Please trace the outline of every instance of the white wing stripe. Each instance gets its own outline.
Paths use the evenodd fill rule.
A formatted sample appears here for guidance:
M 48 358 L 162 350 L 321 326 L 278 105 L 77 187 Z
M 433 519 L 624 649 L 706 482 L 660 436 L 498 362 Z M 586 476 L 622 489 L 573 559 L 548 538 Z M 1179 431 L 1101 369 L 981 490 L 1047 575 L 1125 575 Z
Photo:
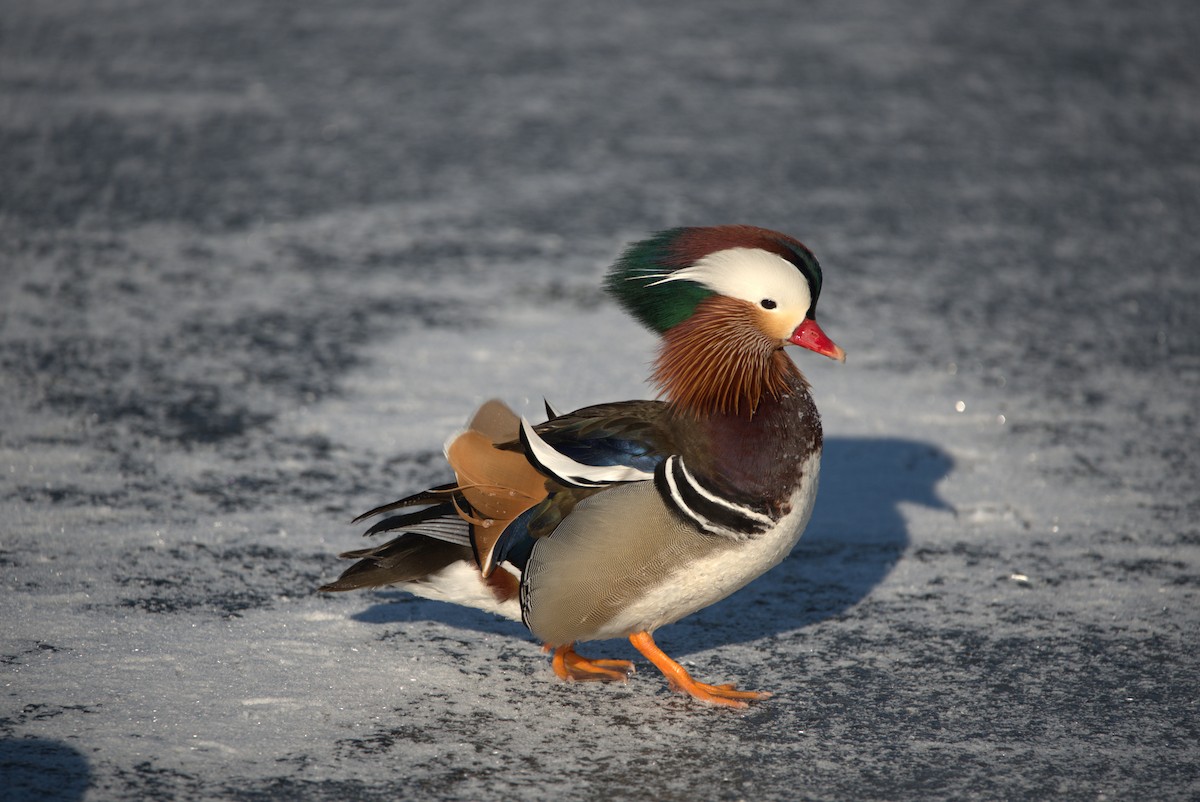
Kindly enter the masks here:
M 556 478 L 566 483 L 582 487 L 598 487 L 613 483 L 649 480 L 653 478 L 653 473 L 649 473 L 630 466 L 619 465 L 613 466 L 594 466 L 581 463 L 557 451 L 540 437 L 526 419 L 522 416 L 521 425 L 524 439 L 537 465 Z

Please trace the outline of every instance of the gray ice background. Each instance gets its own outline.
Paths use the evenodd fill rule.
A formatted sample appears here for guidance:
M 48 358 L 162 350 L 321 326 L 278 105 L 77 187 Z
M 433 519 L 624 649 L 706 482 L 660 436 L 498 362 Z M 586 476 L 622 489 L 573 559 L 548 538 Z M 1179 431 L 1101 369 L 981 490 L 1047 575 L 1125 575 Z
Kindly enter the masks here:
M 0 800 L 541 800 L 1200 799 L 1200 237 L 1200 6 L 1190 0 L 1155 2 L 604 2 L 186 2 L 182 0 L 0 1 Z M 659 642 L 699 677 L 777 692 L 745 713 L 705 707 L 679 696 L 623 642 L 589 644 L 585 654 L 636 658 L 640 672 L 625 686 L 564 685 L 520 625 L 390 591 L 321 597 L 312 590 L 342 570 L 335 553 L 361 545 L 353 514 L 445 478 L 440 443 L 491 395 L 536 418 L 544 395 L 561 407 L 641 396 L 654 342 L 598 292 L 603 269 L 625 243 L 664 226 L 726 222 L 778 227 L 807 241 L 826 266 L 821 323 L 850 354 L 845 366 L 796 353 L 814 385 L 828 431 L 822 490 L 811 528 L 787 562 L 734 597 L 662 632 Z

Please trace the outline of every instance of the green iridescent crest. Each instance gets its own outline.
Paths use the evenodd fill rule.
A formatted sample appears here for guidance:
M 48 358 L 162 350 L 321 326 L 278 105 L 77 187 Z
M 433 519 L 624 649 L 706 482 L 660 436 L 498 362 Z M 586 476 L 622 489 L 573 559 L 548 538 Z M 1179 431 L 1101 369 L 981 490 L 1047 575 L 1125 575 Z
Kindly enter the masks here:
M 713 291 L 693 281 L 684 280 L 662 281 L 674 270 L 686 265 L 674 245 L 685 229 L 679 228 L 660 232 L 652 237 L 630 245 L 611 268 L 605 279 L 605 289 L 631 314 L 644 325 L 653 330 L 662 333 L 691 316 L 700 301 L 713 295 Z
M 652 330 L 662 333 L 691 316 L 700 302 L 715 293 L 712 288 L 693 280 L 672 276 L 710 254 L 730 248 L 751 248 L 771 252 L 795 266 L 808 283 L 814 313 L 822 282 L 821 269 L 812 253 L 798 240 L 775 231 L 747 225 L 725 225 L 706 227 L 682 227 L 665 230 L 628 247 L 610 270 L 605 281 L 605 287 L 633 316 Z

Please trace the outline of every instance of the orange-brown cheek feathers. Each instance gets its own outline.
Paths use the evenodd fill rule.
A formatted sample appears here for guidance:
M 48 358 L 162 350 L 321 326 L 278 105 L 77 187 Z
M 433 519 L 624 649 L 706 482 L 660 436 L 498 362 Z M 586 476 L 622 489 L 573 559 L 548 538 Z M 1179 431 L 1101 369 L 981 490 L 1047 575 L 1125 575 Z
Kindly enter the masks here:
M 753 415 L 764 395 L 776 398 L 787 391 L 790 382 L 804 379 L 793 362 L 782 350 L 783 342 L 764 331 L 769 323 L 758 308 L 748 302 L 716 295 L 701 302 L 691 317 L 666 332 L 652 378 L 671 402 L 699 416 L 718 414 Z

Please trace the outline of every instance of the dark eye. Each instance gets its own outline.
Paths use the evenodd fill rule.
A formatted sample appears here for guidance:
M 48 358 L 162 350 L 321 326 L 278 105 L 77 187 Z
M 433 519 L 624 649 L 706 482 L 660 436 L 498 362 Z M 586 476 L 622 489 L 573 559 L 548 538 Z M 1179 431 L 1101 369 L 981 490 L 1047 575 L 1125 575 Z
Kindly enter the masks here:
M 760 304 L 762 308 L 769 310 L 775 309 L 777 307 L 777 303 L 772 299 L 767 298 L 760 301 Z

